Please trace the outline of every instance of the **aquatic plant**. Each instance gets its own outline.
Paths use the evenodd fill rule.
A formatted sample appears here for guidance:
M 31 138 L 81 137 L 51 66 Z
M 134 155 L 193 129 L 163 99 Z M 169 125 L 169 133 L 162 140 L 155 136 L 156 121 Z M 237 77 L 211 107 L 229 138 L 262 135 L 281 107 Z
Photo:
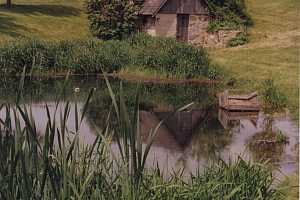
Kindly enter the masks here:
M 278 88 L 273 79 L 268 79 L 264 81 L 262 87 L 262 93 L 263 99 L 267 107 L 270 107 L 271 110 L 280 110 L 284 108 L 287 104 L 287 98 L 283 92 Z
M 282 131 L 278 131 L 277 133 L 276 131 L 276 142 L 279 143 L 285 143 L 283 144 L 288 143 L 288 138 Z

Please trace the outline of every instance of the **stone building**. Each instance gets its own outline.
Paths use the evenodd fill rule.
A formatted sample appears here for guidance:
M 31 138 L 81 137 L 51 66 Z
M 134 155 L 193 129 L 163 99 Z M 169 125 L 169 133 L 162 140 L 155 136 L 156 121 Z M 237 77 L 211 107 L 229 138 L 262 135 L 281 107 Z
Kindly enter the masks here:
M 237 35 L 241 31 L 224 30 L 213 33 L 207 32 L 208 25 L 211 18 L 203 0 L 144 0 L 140 13 L 142 24 L 141 30 L 153 36 L 173 37 L 180 41 L 188 42 L 197 46 L 212 47 L 225 47 L 229 40 Z

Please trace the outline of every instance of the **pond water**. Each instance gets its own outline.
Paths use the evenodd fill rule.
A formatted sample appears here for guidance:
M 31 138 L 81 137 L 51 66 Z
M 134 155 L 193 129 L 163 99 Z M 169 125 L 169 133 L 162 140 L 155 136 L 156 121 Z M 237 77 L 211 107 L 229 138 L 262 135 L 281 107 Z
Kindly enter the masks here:
M 214 85 L 139 84 L 141 93 L 140 111 L 140 124 L 144 142 L 146 142 L 149 131 L 155 127 L 163 119 L 170 115 L 175 109 L 194 102 L 193 106 L 186 111 L 177 113 L 168 118 L 159 130 L 156 136 L 147 161 L 147 167 L 158 166 L 165 175 L 184 169 L 184 174 L 194 173 L 221 159 L 227 162 L 234 160 L 239 156 L 247 160 L 258 161 L 269 161 L 270 166 L 274 167 L 276 176 L 288 175 L 296 171 L 298 159 L 297 154 L 299 137 L 297 125 L 289 118 L 288 114 L 267 115 L 262 112 L 228 112 L 218 108 L 215 95 L 218 88 Z M 66 101 L 70 101 L 70 105 L 74 108 L 75 101 L 81 110 L 91 87 L 96 89 L 90 104 L 86 117 L 80 129 L 81 143 L 92 144 L 97 135 L 104 127 L 111 104 L 110 96 L 104 81 L 95 77 L 76 77 L 69 80 L 64 90 L 63 102 L 59 105 L 62 109 Z M 63 89 L 64 78 L 43 79 L 25 80 L 22 102 L 25 106 L 30 107 L 38 130 L 41 134 L 45 132 L 47 118 L 45 104 L 49 106 L 51 115 L 54 111 L 56 95 Z M 13 103 L 16 97 L 19 81 L 12 78 L 1 79 L 0 92 L 0 103 Z M 129 110 L 133 105 L 138 84 L 123 82 L 124 93 Z M 271 143 L 263 136 L 271 133 L 279 133 L 287 136 L 287 143 Z M 74 109 L 72 109 L 67 125 L 70 130 L 75 129 Z M 119 80 L 110 80 L 113 90 L 117 93 L 120 84 Z M 111 146 L 112 151 L 117 153 L 118 149 L 116 142 L 113 142 Z M 3 108 L 0 112 L 0 118 L 4 118 L 6 114 Z

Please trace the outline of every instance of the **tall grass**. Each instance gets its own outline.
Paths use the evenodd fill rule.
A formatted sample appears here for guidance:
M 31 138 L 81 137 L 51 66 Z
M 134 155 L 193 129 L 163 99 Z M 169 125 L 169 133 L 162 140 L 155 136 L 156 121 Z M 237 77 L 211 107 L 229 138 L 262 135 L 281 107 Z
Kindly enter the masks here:
M 266 107 L 276 111 L 277 110 L 282 110 L 287 104 L 287 98 L 284 93 L 280 90 L 276 84 L 275 84 L 273 79 L 268 79 L 263 82 L 263 87 L 262 91 L 263 99 L 265 103 Z
M 121 69 L 139 68 L 142 72 L 144 68 L 171 76 L 186 77 L 184 78 L 194 77 L 217 78 L 220 74 L 216 67 L 211 64 L 207 54 L 204 49 L 192 47 L 186 44 L 180 43 L 172 39 L 154 38 L 141 34 L 137 35 L 122 41 L 113 40 L 109 41 L 104 41 L 92 39 L 88 40 L 55 42 L 23 39 L 5 44 L 0 47 L 0 70 L 1 74 L 10 75 L 20 74 L 25 65 L 27 68 L 27 73 L 34 72 L 46 73 L 47 72 L 65 72 L 69 70 L 73 73 L 87 74 L 96 73 L 100 73 L 102 68 L 106 72 L 117 72 Z
M 117 125 L 113 127 L 109 124 L 111 114 L 108 114 L 106 127 L 98 133 L 92 145 L 85 145 L 80 142 L 79 135 L 83 133 L 79 129 L 84 119 L 95 90 L 91 90 L 84 104 L 82 111 L 79 111 L 77 103 L 72 106 L 68 101 L 62 102 L 60 100 L 64 90 L 59 94 L 55 105 L 54 112 L 50 112 L 49 106 L 45 104 L 45 113 L 47 117 L 46 127 L 43 133 L 38 132 L 30 107 L 19 104 L 21 96 L 17 99 L 15 104 L 4 104 L 0 106 L 0 110 L 6 113 L 5 118 L 0 120 L 0 199 L 115 199 L 208 199 L 280 199 L 280 193 L 271 187 L 273 180 L 272 174 L 261 165 L 253 164 L 240 160 L 227 164 L 222 162 L 218 165 L 192 176 L 190 180 L 186 182 L 178 175 L 174 175 L 167 179 L 163 178 L 159 169 L 149 170 L 145 169 L 145 163 L 157 130 L 162 122 L 150 133 L 146 144 L 142 144 L 139 126 L 139 95 L 137 91 L 135 107 L 132 113 L 126 106 L 121 83 L 119 95 L 115 94 L 107 79 L 106 80 L 112 102 L 111 110 L 117 117 Z M 115 134 L 119 148 L 120 159 L 110 151 L 111 133 Z M 68 127 L 67 122 L 72 116 L 75 121 L 75 127 Z M 21 81 L 20 90 L 24 86 Z M 75 114 L 71 116 L 71 109 Z M 187 107 L 182 107 L 179 111 Z

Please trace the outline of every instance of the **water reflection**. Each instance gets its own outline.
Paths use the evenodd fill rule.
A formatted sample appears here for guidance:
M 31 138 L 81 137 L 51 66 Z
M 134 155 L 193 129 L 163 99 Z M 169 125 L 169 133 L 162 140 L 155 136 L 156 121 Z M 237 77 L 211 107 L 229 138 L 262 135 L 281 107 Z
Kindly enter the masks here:
M 231 129 L 239 126 L 241 122 L 241 120 L 246 120 L 250 121 L 255 128 L 257 127 L 259 112 L 253 111 L 255 112 L 242 112 L 230 111 L 232 112 L 223 109 L 219 109 L 219 113 L 218 118 L 224 129 Z
M 262 159 L 269 159 L 272 165 L 279 167 L 282 172 L 286 174 L 292 173 L 297 168 L 297 153 L 295 148 L 298 144 L 298 129 L 287 115 L 271 116 L 260 113 L 246 113 L 228 112 L 216 109 L 214 97 L 214 88 L 184 85 L 185 86 L 166 86 L 144 85 L 142 89 L 142 96 L 140 118 L 140 127 L 145 144 L 150 131 L 163 119 L 169 116 L 176 108 L 191 102 L 196 102 L 196 106 L 187 111 L 177 113 L 168 118 L 159 129 L 147 161 L 147 167 L 159 166 L 165 175 L 184 168 L 186 174 L 195 173 L 200 169 L 220 159 L 227 161 L 241 155 L 244 159 L 258 161 Z M 102 80 L 91 79 L 93 80 L 73 80 L 66 89 L 65 99 L 72 100 L 71 104 L 74 108 L 74 101 L 78 101 L 79 111 L 82 107 L 89 88 L 98 88 L 92 101 L 87 116 L 80 128 L 80 141 L 86 144 L 92 144 L 99 130 L 103 129 L 112 104 L 110 98 Z M 45 104 L 49 105 L 51 115 L 53 116 L 55 105 L 53 98 L 61 86 L 60 82 L 51 81 L 48 85 L 44 83 L 31 88 L 27 86 L 27 96 L 23 99 L 23 103 L 32 110 L 33 117 L 36 121 L 36 127 L 40 133 L 45 133 L 47 116 L 45 108 Z M 251 146 L 251 142 L 268 132 L 278 132 L 279 130 L 289 138 L 289 143 L 285 144 L 264 146 Z M 128 84 L 125 93 L 126 99 L 130 111 L 137 85 Z M 0 88 L 1 94 L 0 102 L 8 102 L 14 100 L 13 91 L 8 91 L 4 88 Z M 75 130 L 75 124 L 74 109 L 72 109 L 67 124 L 70 131 Z M 113 153 L 118 151 L 117 145 L 113 140 L 111 147 Z M 5 111 L 0 110 L 0 118 L 5 118 Z M 74 88 L 80 86 L 80 92 L 74 93 Z M 114 127 L 114 116 L 111 120 L 111 126 Z M 119 83 L 112 83 L 114 88 L 118 87 Z M 63 102 L 58 109 L 63 109 Z

